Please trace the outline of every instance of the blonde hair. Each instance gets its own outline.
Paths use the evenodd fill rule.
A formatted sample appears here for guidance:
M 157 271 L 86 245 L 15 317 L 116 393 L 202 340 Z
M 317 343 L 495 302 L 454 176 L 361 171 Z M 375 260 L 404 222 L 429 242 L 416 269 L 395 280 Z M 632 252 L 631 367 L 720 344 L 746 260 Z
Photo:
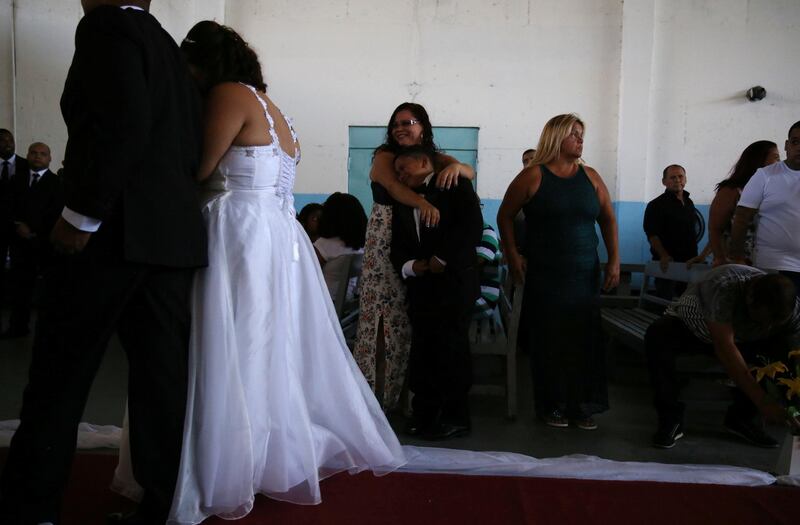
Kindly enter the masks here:
M 546 164 L 559 158 L 561 143 L 572 132 L 572 128 L 575 123 L 580 124 L 585 130 L 586 126 L 577 114 L 570 113 L 568 114 L 562 114 L 551 118 L 545 125 L 541 133 L 532 163 L 535 165 Z M 584 160 L 578 159 L 577 163 L 582 164 Z

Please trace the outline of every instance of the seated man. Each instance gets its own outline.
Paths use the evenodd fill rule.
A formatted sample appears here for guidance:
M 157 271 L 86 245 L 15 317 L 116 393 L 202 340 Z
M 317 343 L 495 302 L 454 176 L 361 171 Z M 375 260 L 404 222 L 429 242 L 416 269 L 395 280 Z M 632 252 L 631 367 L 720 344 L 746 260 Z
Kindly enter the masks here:
M 397 156 L 395 163 L 401 182 L 421 193 L 440 211 L 440 224 L 434 228 L 420 223 L 418 210 L 398 203 L 393 212 L 391 261 L 407 285 L 410 323 L 412 327 L 412 344 L 409 363 L 409 386 L 414 395 L 412 403 L 413 415 L 406 428 L 407 433 L 429 439 L 444 439 L 468 433 L 470 429 L 468 394 L 472 381 L 471 361 L 468 332 L 473 306 L 479 295 L 479 280 L 476 265 L 476 247 L 480 241 L 483 222 L 478 200 L 471 184 L 463 182 L 448 190 L 439 190 L 431 180 L 434 176 L 432 155 L 422 147 L 413 147 Z
M 651 382 L 654 389 L 654 402 L 659 418 L 659 427 L 653 439 L 654 447 L 671 448 L 683 435 L 683 403 L 679 402 L 679 385 L 676 377 L 675 358 L 680 353 L 714 353 L 738 388 L 734 392 L 734 400 L 724 419 L 724 428 L 755 445 L 768 448 L 777 447 L 778 443 L 766 433 L 757 417 L 759 410 L 766 420 L 800 428 L 796 418 L 790 418 L 785 409 L 758 384 L 748 369 L 748 361 L 753 361 L 756 355 L 766 356 L 770 360 L 786 359 L 787 353 L 800 344 L 800 303 L 795 297 L 795 287 L 787 277 L 741 265 L 723 265 L 707 273 L 700 282 L 691 284 L 677 302 L 668 308 L 664 315 L 648 328 L 645 338 L 645 346 Z
M 643 227 L 649 243 L 653 260 L 659 261 L 662 271 L 666 272 L 670 261 L 685 262 L 697 256 L 697 237 L 700 226 L 698 212 L 689 196 L 689 192 L 684 190 L 686 182 L 686 171 L 681 165 L 673 164 L 665 168 L 662 175 L 662 180 L 665 190 L 663 194 L 649 202 L 644 213 Z M 683 291 L 683 286 L 676 286 L 673 281 L 656 279 L 656 289 L 659 296 L 669 299 Z

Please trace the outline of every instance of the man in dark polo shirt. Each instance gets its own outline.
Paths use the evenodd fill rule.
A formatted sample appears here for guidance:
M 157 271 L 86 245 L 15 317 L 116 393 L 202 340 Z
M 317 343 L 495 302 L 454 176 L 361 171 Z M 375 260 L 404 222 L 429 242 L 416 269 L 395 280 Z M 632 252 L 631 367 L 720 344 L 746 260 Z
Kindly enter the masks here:
M 675 358 L 680 353 L 714 353 L 737 386 L 734 392 L 734 400 L 724 419 L 724 428 L 755 445 L 767 448 L 777 447 L 778 443 L 764 431 L 759 413 L 768 421 L 786 424 L 800 431 L 800 422 L 794 418 L 756 382 L 749 370 L 749 363 L 757 363 L 756 356 L 765 356 L 771 361 L 787 359 L 788 352 L 800 345 L 800 302 L 795 296 L 795 288 L 791 280 L 781 274 L 767 274 L 759 269 L 742 265 L 723 265 L 708 272 L 699 283 L 690 284 L 685 293 L 657 320 L 648 328 L 645 338 L 645 347 L 656 409 L 659 417 L 659 427 L 653 438 L 654 447 L 671 448 L 683 435 L 683 403 L 679 402 L 679 382 L 676 377 Z
M 648 203 L 644 216 L 643 227 L 649 243 L 653 260 L 659 261 L 661 268 L 665 273 L 670 261 L 685 262 L 697 255 L 697 237 L 700 227 L 700 217 L 688 193 L 684 189 L 686 182 L 686 171 L 682 166 L 675 164 L 666 167 L 663 172 L 662 183 L 666 188 L 664 193 Z M 672 289 L 673 282 L 656 279 L 657 294 L 668 299 L 681 293 L 683 289 Z

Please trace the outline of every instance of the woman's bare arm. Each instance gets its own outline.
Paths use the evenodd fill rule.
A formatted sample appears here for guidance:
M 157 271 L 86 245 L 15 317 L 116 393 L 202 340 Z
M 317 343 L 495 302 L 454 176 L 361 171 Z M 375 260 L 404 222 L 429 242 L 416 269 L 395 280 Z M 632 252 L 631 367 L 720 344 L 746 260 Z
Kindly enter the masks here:
M 610 195 L 605 184 L 597 171 L 587 166 L 584 169 L 595 187 L 600 207 L 600 213 L 597 219 L 608 255 L 608 259 L 605 270 L 605 277 L 603 287 L 604 290 L 609 290 L 616 287 L 619 283 L 620 273 L 620 265 L 617 224 Z
M 246 105 L 242 103 L 240 90 L 242 86 L 232 83 L 224 83 L 216 86 L 211 90 L 207 98 L 205 109 L 203 151 L 197 177 L 198 182 L 204 180 L 211 175 L 222 157 L 232 144 L 245 125 L 247 114 Z
M 728 260 L 740 264 L 751 264 L 746 259 L 744 252 L 746 233 L 758 210 L 737 205 L 731 230 L 731 236 L 729 244 Z
M 694 257 L 693 257 L 686 261 L 687 269 L 694 265 L 700 263 L 704 263 L 708 255 L 712 253 L 712 247 L 710 242 L 707 242 L 701 253 Z
M 713 267 L 727 262 L 728 253 L 723 244 L 722 236 L 724 232 L 730 225 L 736 209 L 736 204 L 738 200 L 738 192 L 736 189 L 723 187 L 718 190 L 711 204 L 709 214 L 709 242 L 713 255 Z
M 535 194 L 539 187 L 541 180 L 541 173 L 538 165 L 524 169 L 516 176 L 507 189 L 497 215 L 497 222 L 503 252 L 508 262 L 513 281 L 517 283 L 523 282 L 527 263 L 517 250 L 517 244 L 514 231 L 514 219 L 522 208 Z

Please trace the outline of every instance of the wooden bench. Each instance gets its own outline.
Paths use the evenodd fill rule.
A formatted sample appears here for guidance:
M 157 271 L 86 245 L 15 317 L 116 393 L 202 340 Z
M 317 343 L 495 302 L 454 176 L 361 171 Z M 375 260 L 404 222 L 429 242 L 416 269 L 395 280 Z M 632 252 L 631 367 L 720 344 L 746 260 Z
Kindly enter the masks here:
M 688 269 L 685 263 L 670 263 L 666 273 L 662 272 L 658 260 L 645 263 L 641 288 L 637 306 L 632 308 L 606 307 L 601 308 L 601 315 L 603 330 L 607 333 L 614 344 L 620 344 L 636 350 L 643 351 L 645 334 L 649 326 L 661 316 L 666 307 L 673 302 L 653 294 L 650 287 L 651 279 L 660 278 L 676 282 L 691 283 L 699 281 L 710 268 L 706 265 L 694 265 Z
M 601 292 L 600 299 L 600 303 L 601 307 L 606 307 L 623 308 L 621 307 L 633 308 L 638 305 L 638 296 L 633 293 L 633 274 L 644 274 L 645 264 L 628 264 L 620 264 L 620 281 L 617 287 L 607 292 Z
M 504 358 L 504 381 L 497 383 L 473 383 L 472 392 L 477 394 L 502 395 L 506 396 L 506 417 L 511 420 L 517 419 L 517 342 L 524 287 L 520 285 L 513 285 L 510 275 L 503 267 L 499 300 L 491 318 L 473 322 L 470 327 L 470 343 L 473 356 L 498 356 Z M 623 306 L 631 307 L 626 309 L 632 311 L 637 310 L 638 299 L 631 292 L 632 274 L 645 272 L 645 264 L 623 264 L 621 268 L 621 276 L 620 285 L 614 290 L 614 294 L 602 296 L 603 304 L 611 304 L 621 311 Z M 658 316 L 653 313 L 650 322 Z M 641 340 L 645 336 L 642 331 Z
M 493 311 L 491 317 L 472 321 L 469 334 L 472 355 L 476 357 L 485 356 L 498 356 L 504 359 L 504 379 L 498 383 L 473 383 L 472 392 L 477 394 L 504 395 L 506 399 L 506 417 L 511 420 L 517 419 L 517 339 L 523 295 L 523 285 L 513 285 L 509 272 L 502 271 L 500 293 L 497 307 Z

